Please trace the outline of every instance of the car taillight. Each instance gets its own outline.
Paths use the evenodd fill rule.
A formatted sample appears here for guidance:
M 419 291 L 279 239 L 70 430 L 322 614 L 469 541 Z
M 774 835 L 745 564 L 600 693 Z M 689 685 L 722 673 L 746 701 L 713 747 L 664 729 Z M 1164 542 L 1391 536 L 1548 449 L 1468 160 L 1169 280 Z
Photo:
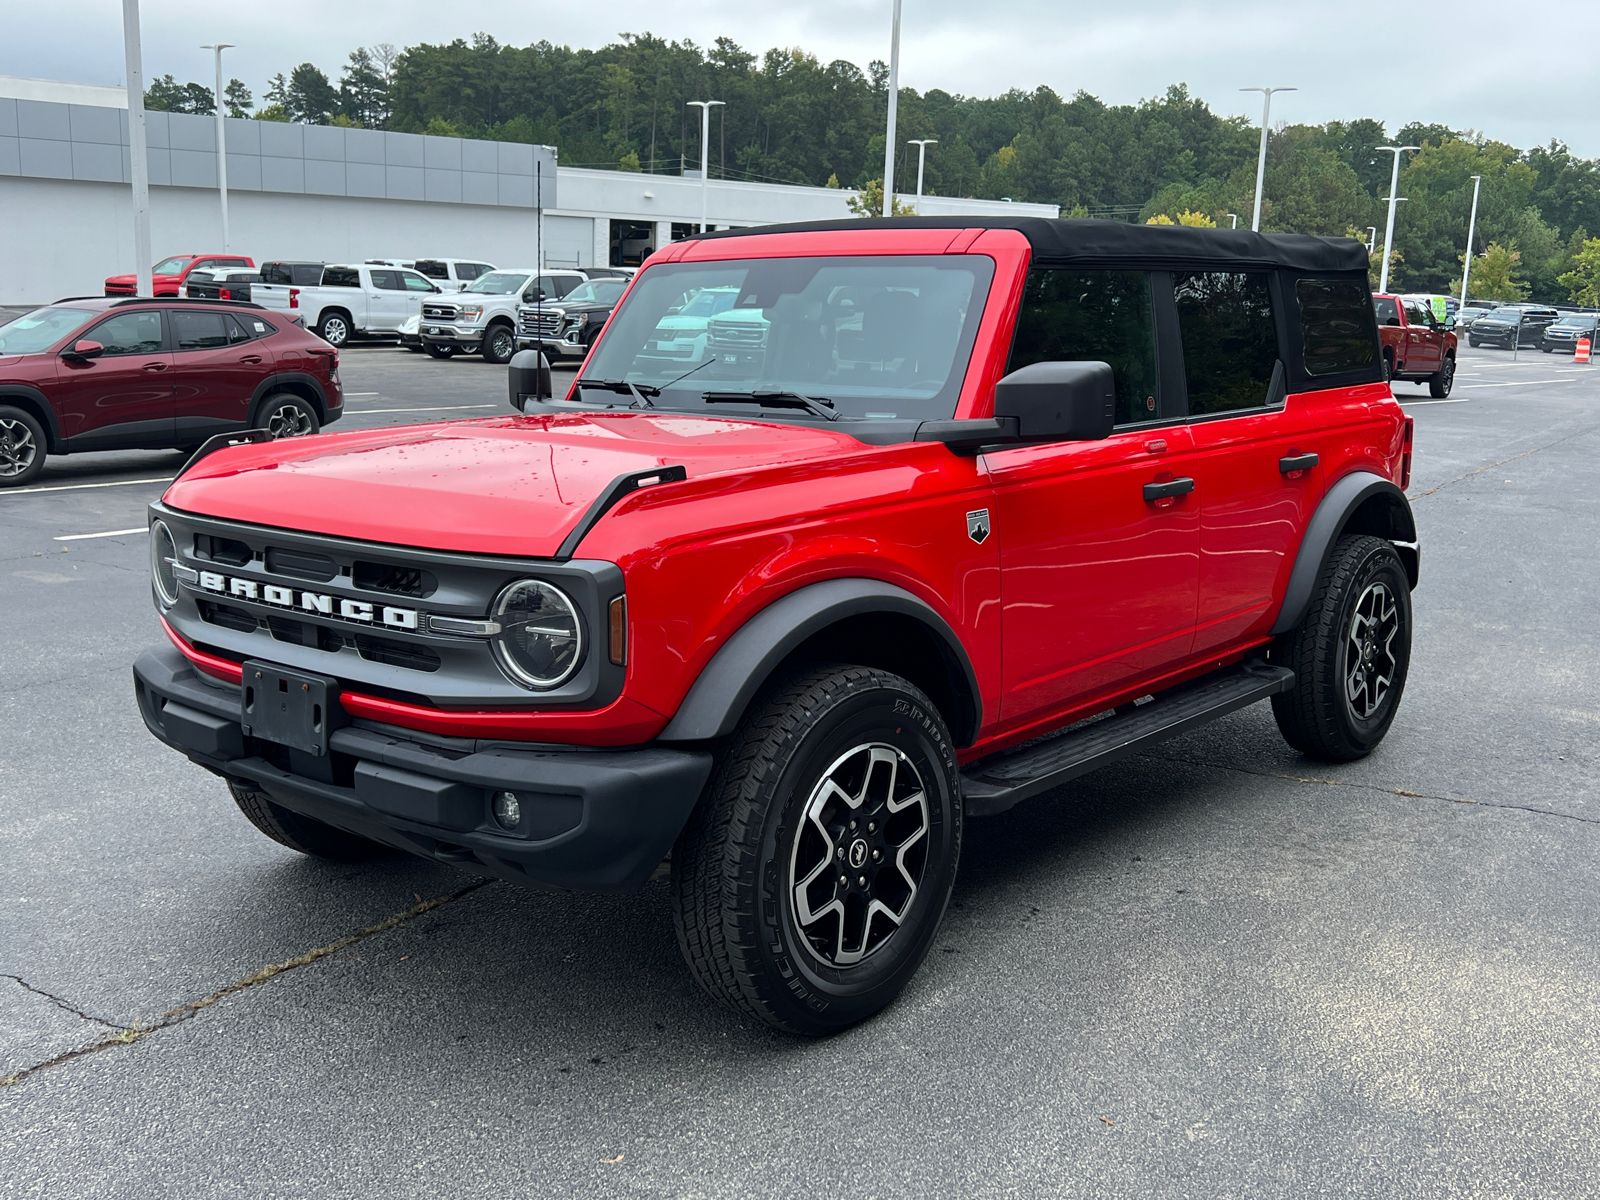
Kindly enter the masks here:
M 1399 485 L 1402 491 L 1409 487 L 1411 472 L 1413 445 L 1414 418 L 1407 416 L 1404 423 L 1403 447 Z
M 299 289 L 295 288 L 290 288 L 289 293 L 289 309 L 297 309 L 299 306 Z

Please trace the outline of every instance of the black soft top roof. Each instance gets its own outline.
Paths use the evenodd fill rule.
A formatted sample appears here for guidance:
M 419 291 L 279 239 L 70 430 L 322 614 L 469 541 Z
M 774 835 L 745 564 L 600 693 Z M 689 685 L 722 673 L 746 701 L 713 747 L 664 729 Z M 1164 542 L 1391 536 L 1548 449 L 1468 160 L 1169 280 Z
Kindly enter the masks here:
M 1367 272 L 1369 258 L 1364 244 L 1352 239 L 1167 225 L 1138 225 L 1106 220 L 952 216 L 855 219 L 770 225 L 698 235 L 706 239 L 802 232 L 909 228 L 973 228 L 1018 230 L 1030 241 L 1035 262 L 1044 265 L 1128 265 L 1155 269 L 1178 268 L 1279 267 L 1308 272 Z

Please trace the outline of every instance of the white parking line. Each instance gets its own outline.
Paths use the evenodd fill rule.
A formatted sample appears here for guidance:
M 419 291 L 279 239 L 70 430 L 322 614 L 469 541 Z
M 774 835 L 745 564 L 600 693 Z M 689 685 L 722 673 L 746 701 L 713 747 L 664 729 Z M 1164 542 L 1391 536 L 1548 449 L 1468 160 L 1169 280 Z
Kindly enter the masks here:
M 1473 388 L 1540 385 L 1567 382 L 1562 379 L 1543 379 L 1541 380 L 1525 380 L 1485 383 L 1463 384 L 1463 388 Z
M 149 528 L 142 526 L 134 528 L 93 533 L 55 536 L 53 540 L 60 541 L 67 541 L 128 536 L 147 533 Z
M 174 477 L 158 477 L 141 479 L 67 485 L 56 485 L 0 491 L 0 497 L 4 496 L 98 488 L 143 484 L 171 482 Z
M 502 407 L 496 404 L 483 404 L 481 405 L 451 406 L 422 406 L 407 408 L 358 409 L 348 410 L 353 414 L 372 414 L 405 413 L 411 412 L 424 413 L 443 411 L 460 411 L 478 409 L 492 409 Z
M 1434 399 L 1430 398 L 1419 398 L 1401 399 L 1395 398 L 1402 406 L 1410 404 L 1447 404 L 1471 402 L 1469 398 Z
M 374 392 L 352 393 L 347 392 L 343 394 L 348 398 L 374 397 L 381 396 L 382 392 Z

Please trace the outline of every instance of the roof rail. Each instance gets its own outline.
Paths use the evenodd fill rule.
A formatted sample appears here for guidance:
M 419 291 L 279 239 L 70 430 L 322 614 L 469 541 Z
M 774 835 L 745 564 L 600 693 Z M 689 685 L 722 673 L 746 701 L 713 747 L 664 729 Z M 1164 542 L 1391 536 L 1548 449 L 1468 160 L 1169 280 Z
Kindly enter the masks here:
M 107 297 L 101 296 L 84 295 L 82 296 L 70 296 L 61 298 L 51 302 L 51 306 L 80 300 L 103 299 Z
M 265 311 L 263 306 L 249 302 L 226 300 L 215 298 L 188 298 L 190 297 L 172 296 L 148 297 L 134 297 L 117 301 L 112 307 L 152 303 L 173 304 L 198 304 L 205 305 L 216 304 Z

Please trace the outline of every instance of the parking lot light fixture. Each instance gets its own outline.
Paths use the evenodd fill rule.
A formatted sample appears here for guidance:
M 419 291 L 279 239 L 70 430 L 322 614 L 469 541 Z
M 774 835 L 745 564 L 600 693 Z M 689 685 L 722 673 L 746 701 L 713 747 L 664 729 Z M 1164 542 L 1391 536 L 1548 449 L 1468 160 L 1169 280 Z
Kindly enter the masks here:
M 1369 237 L 1367 241 L 1367 249 L 1369 256 L 1374 252 L 1376 244 L 1376 226 L 1368 227 Z
M 908 141 L 907 145 L 917 145 L 919 149 L 916 197 L 918 201 L 918 211 L 920 216 L 920 203 L 924 190 L 924 176 L 926 146 L 938 144 L 938 139 L 913 139 Z
M 718 100 L 708 101 L 688 101 L 687 106 L 699 106 L 702 110 L 702 126 L 700 143 L 701 157 L 702 208 L 700 226 L 700 233 L 707 232 L 708 191 L 709 111 L 711 107 L 725 105 L 725 102 Z
M 1419 150 L 1419 146 L 1385 146 L 1376 148 L 1381 152 L 1393 153 L 1390 192 L 1389 196 L 1380 280 L 1379 293 L 1387 293 L 1397 202 L 1402 198 L 1397 196 L 1398 184 L 1399 155 L 1403 152 Z
M 1252 224 L 1252 230 L 1259 232 L 1262 208 L 1262 199 L 1270 114 L 1271 97 L 1275 92 L 1298 90 L 1297 87 L 1247 87 L 1239 90 L 1250 92 L 1261 92 L 1264 97 L 1264 104 L 1260 138 Z
M 228 48 L 233 48 L 234 44 L 218 43 L 199 47 L 213 50 L 215 61 L 215 81 L 217 164 L 221 218 L 222 249 L 225 254 L 230 251 L 226 162 L 224 97 L 222 63 L 222 51 Z
M 1238 214 L 1229 212 L 1227 215 L 1231 218 L 1231 228 L 1237 230 Z
M 1470 215 L 1460 302 L 1463 315 L 1467 299 L 1475 231 L 1475 221 L 1481 185 L 1481 175 L 1473 175 L 1474 191 Z
M 148 158 L 146 137 L 140 25 L 138 0 L 123 0 L 126 84 L 128 114 L 130 165 L 134 226 L 135 294 L 148 298 L 153 295 L 148 177 Z

